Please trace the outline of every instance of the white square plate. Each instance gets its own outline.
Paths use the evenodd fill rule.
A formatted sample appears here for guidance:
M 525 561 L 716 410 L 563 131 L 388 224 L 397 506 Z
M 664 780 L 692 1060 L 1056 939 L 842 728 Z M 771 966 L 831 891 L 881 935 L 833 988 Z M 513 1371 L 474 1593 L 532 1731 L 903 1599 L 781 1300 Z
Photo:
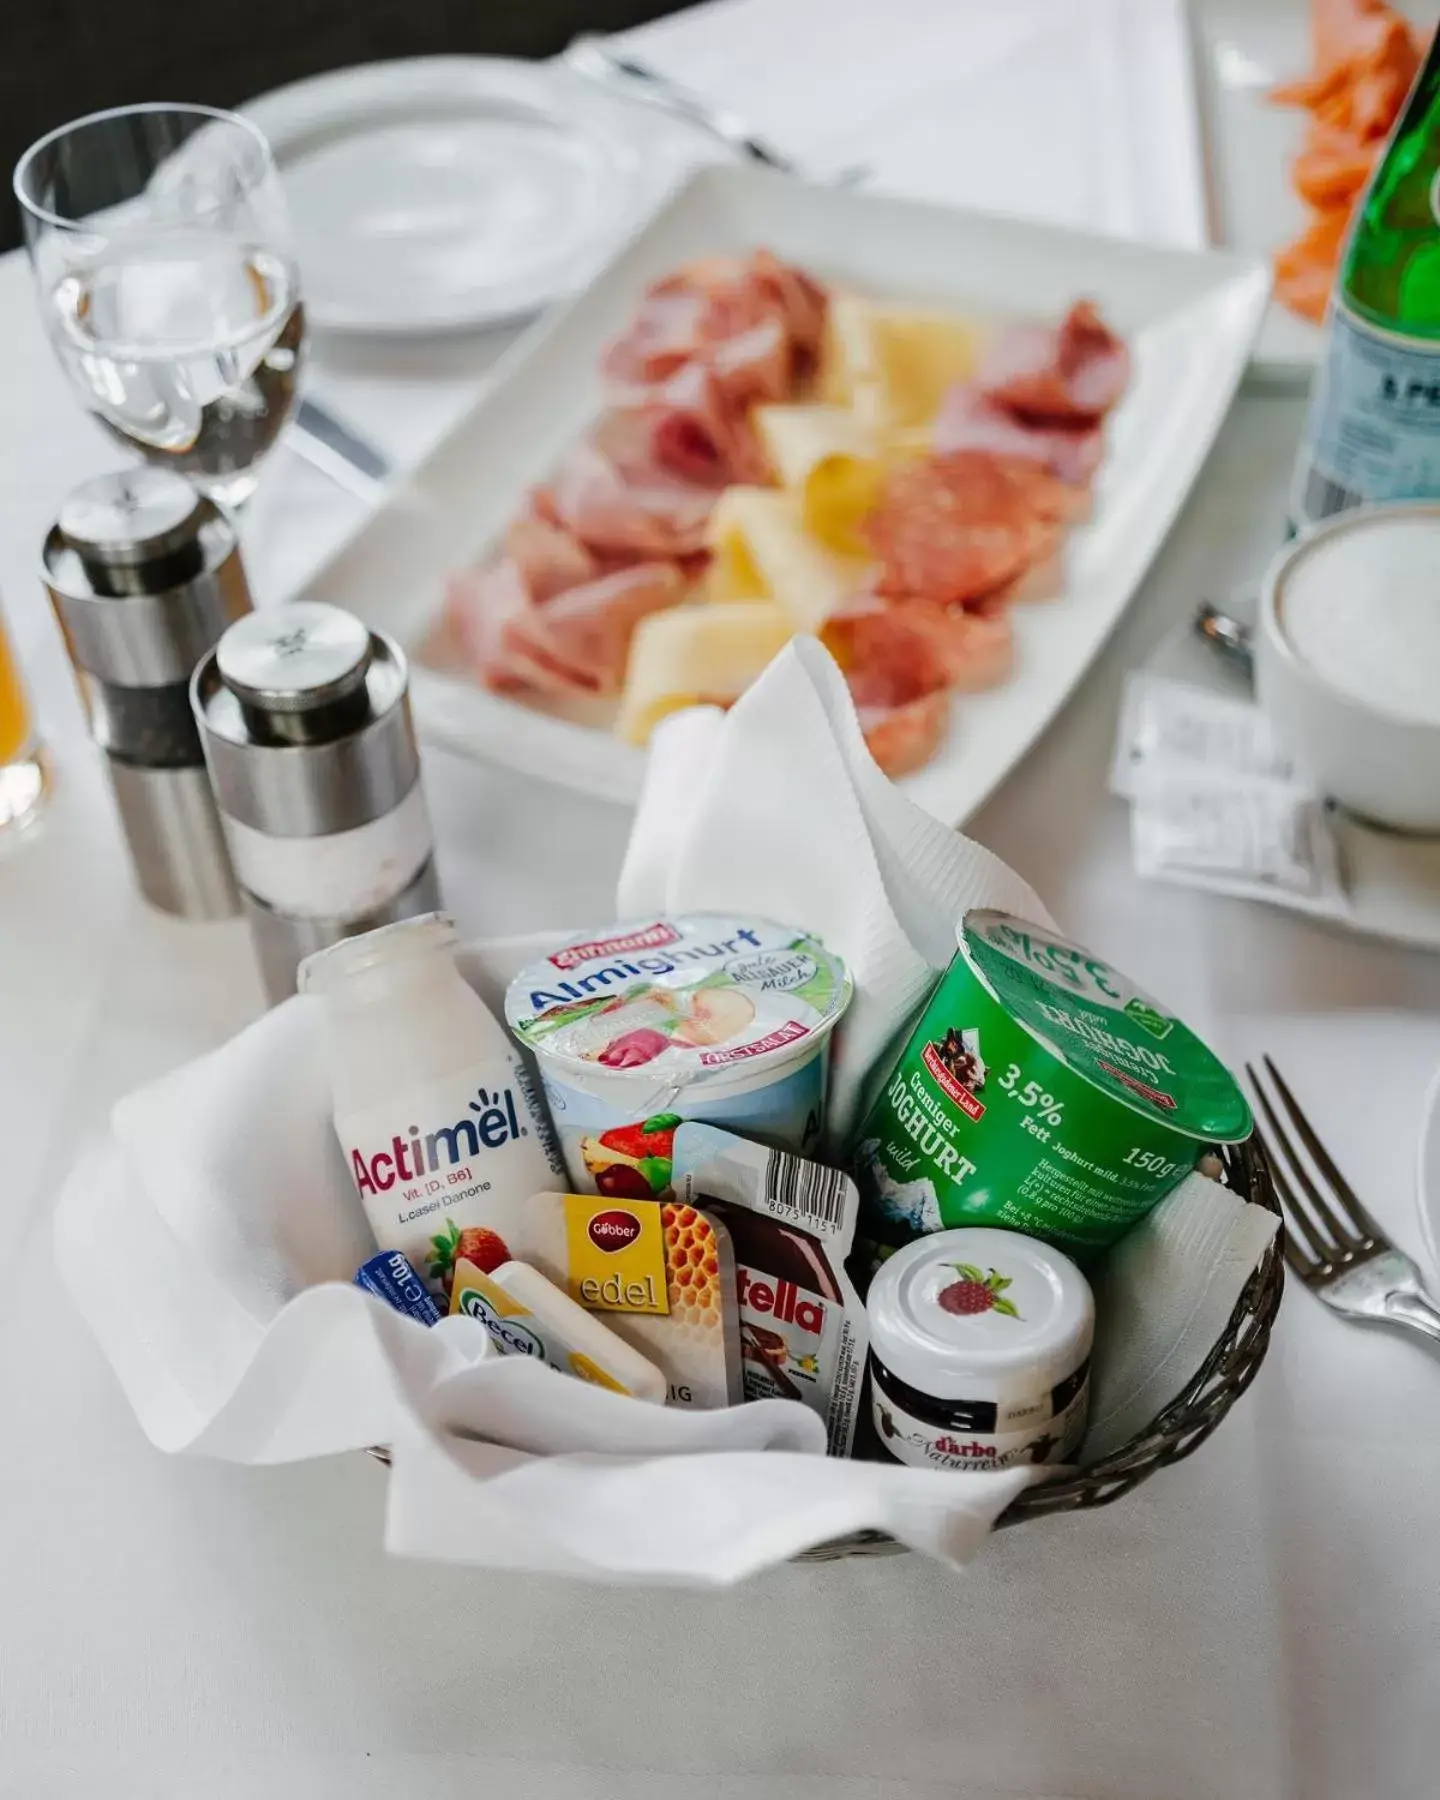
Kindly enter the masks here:
M 756 168 L 703 170 L 620 252 L 581 297 L 516 343 L 471 413 L 310 585 L 309 596 L 346 607 L 411 648 L 421 644 L 440 607 L 445 574 L 470 562 L 500 535 L 522 498 L 601 408 L 598 359 L 648 283 L 696 255 L 767 246 L 834 283 L 982 315 L 1058 317 L 1075 297 L 1090 295 L 1131 345 L 1135 361 L 1131 389 L 1112 418 L 1091 521 L 1070 535 L 1063 597 L 1015 608 L 1016 671 L 1004 687 L 955 700 L 951 734 L 932 763 L 902 784 L 919 803 L 950 824 L 967 818 L 1019 760 L 1063 703 L 1119 618 L 1183 502 L 1229 405 L 1267 301 L 1268 273 L 1261 263 L 1234 254 L 1161 249 L 915 202 L 810 186 Z M 644 755 L 601 729 L 558 718 L 416 663 L 411 680 L 417 723 L 425 739 L 610 799 L 630 800 L 638 793 Z

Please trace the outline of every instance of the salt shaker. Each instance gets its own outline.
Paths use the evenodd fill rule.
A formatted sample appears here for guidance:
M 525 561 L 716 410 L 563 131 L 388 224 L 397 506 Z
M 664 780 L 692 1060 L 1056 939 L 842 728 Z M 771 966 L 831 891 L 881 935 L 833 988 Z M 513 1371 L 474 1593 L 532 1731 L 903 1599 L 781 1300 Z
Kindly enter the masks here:
M 264 609 L 234 623 L 195 671 L 191 699 L 265 985 L 274 1002 L 295 992 L 298 963 L 310 953 L 389 922 L 436 910 L 441 904 L 409 702 L 407 661 L 396 643 L 335 606 L 300 601 Z
M 162 910 L 194 918 L 224 918 L 238 911 L 239 901 L 189 699 L 189 682 L 197 661 L 211 649 L 229 624 L 250 613 L 251 601 L 233 524 L 228 515 L 170 470 L 142 468 L 97 477 L 71 493 L 44 542 L 42 576 L 70 655 L 92 736 L 103 752 L 139 886 L 147 898 Z

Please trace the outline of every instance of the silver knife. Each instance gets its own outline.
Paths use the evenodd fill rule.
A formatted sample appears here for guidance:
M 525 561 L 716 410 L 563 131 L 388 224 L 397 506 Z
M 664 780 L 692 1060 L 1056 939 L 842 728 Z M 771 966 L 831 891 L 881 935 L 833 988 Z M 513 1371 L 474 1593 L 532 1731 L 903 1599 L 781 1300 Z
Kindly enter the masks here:
M 581 33 L 565 48 L 559 59 L 574 72 L 617 93 L 695 123 L 741 153 L 747 159 L 785 173 L 799 175 L 806 173 L 792 158 L 752 131 L 745 120 L 729 109 L 713 105 L 698 94 L 637 57 L 617 50 L 596 34 Z M 853 165 L 819 178 L 840 187 L 854 187 L 869 178 L 868 166 Z
M 369 504 L 379 500 L 394 471 L 387 456 L 315 400 L 302 396 L 288 427 L 288 440 L 295 451 L 343 487 Z

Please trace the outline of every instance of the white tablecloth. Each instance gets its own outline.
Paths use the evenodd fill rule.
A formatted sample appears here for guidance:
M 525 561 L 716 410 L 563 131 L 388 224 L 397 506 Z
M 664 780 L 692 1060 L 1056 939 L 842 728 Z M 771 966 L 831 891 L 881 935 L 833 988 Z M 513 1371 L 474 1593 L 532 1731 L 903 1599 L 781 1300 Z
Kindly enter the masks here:
M 607 1590 L 387 1561 L 379 1548 L 383 1471 L 360 1457 L 254 1472 L 159 1457 L 143 1440 L 98 1352 L 80 1335 L 40 1349 L 58 1297 L 47 1223 L 57 1181 L 117 1095 L 233 1031 L 260 1003 L 242 926 L 191 927 L 150 914 L 130 888 L 109 803 L 32 566 L 41 531 L 69 484 L 114 462 L 114 449 L 76 411 L 43 345 L 20 261 L 0 260 L 0 586 L 59 766 L 60 787 L 43 834 L 0 862 L 0 1209 L 6 1249 L 0 1299 L 0 1796 L 66 1796 L 468 1796 L 498 1789 L 534 1800 L 760 1795 L 788 1799 L 1362 1800 L 1433 1793 L 1433 1663 L 1440 1625 L 1434 1494 L 1440 1491 L 1440 1375 L 1412 1345 L 1340 1328 L 1303 1293 L 1291 1294 L 1259 1383 L 1201 1454 L 1105 1512 L 1003 1532 L 963 1580 L 909 1557 L 784 1570 L 722 1597 Z M 1290 1074 L 1381 1220 L 1413 1246 L 1412 1162 L 1423 1091 L 1440 1054 L 1440 961 L 1342 937 L 1259 908 L 1138 884 L 1129 871 L 1124 810 L 1102 790 L 1121 675 L 1201 596 L 1250 579 L 1281 532 L 1283 482 L 1300 419 L 1296 402 L 1250 395 L 1238 403 L 1193 500 L 1132 611 L 1078 697 L 973 828 L 1043 892 L 1062 921 L 1173 1002 L 1235 1059 L 1268 1047 Z M 564 925 L 605 914 L 626 828 L 618 811 L 437 754 L 426 771 L 450 895 L 468 930 Z M 326 359 L 319 380 L 401 458 L 413 456 L 468 398 L 492 350 L 470 343 L 392 358 L 383 370 Z M 256 527 L 259 585 L 286 580 L 343 525 L 348 501 L 282 454 Z M 723 7 L 697 15 L 695 75 L 716 80 L 779 134 L 751 43 L 722 70 Z M 679 69 L 686 27 L 665 25 L 654 42 Z

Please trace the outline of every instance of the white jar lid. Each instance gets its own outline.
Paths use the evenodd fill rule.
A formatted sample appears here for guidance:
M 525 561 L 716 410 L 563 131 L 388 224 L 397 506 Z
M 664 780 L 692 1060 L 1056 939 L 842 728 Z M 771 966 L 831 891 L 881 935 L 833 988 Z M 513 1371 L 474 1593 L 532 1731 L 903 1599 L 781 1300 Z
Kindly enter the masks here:
M 1075 1264 L 1058 1250 L 1019 1233 L 989 1227 L 942 1231 L 916 1240 L 891 1256 L 876 1274 L 867 1299 L 872 1353 L 887 1370 L 920 1393 L 941 1400 L 1005 1401 L 1018 1394 L 1049 1390 L 1070 1375 L 1090 1353 L 1095 1308 L 1089 1284 Z

